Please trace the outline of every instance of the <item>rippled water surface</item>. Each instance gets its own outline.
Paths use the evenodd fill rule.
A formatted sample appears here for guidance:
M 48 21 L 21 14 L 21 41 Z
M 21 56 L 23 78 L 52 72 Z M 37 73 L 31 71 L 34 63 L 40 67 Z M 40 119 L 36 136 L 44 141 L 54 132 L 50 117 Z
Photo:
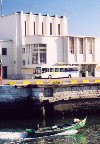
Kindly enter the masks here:
M 20 139 L 20 135 L 24 132 L 26 128 L 31 128 L 38 124 L 39 123 L 41 127 L 54 125 L 57 124 L 64 124 L 65 122 L 73 120 L 73 117 L 62 117 L 62 116 L 54 118 L 45 119 L 41 119 L 25 120 L 16 120 L 10 121 L 12 120 L 6 121 L 8 120 L 0 121 L 0 144 L 35 144 L 100 144 L 100 115 L 92 115 L 87 117 L 87 122 L 85 127 L 79 130 L 77 134 L 71 135 L 66 135 L 52 136 L 40 138 L 34 139 Z M 81 119 L 85 117 L 77 117 Z

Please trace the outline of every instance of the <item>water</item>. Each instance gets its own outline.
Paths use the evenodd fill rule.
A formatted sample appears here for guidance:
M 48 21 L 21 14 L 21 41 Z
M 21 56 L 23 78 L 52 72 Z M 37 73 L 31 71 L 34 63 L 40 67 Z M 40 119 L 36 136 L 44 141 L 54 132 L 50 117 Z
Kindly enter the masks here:
M 27 128 L 31 128 L 38 124 L 39 122 L 40 126 L 40 127 L 49 126 L 57 124 L 63 124 L 67 121 L 69 121 L 73 119 L 73 115 L 72 117 L 64 116 L 63 118 L 62 116 L 53 118 L 43 119 L 24 120 L 12 120 L 14 121 L 8 120 L 0 121 L 0 144 L 100 144 L 100 115 L 92 115 L 87 117 L 87 122 L 85 127 L 79 130 L 77 134 L 72 135 L 68 135 L 64 134 L 65 135 L 52 136 L 40 138 L 34 139 L 27 139 L 21 140 L 20 137 L 21 133 L 25 132 L 26 127 Z M 80 118 L 80 119 L 85 117 L 77 117 Z

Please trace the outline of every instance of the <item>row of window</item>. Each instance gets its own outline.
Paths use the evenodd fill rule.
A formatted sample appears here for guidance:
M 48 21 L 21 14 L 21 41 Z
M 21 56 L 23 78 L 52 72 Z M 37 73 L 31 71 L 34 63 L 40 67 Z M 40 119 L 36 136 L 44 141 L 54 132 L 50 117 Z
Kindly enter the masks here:
M 39 53 L 33 53 L 32 56 L 31 62 L 30 62 L 28 57 L 27 62 L 29 65 L 30 63 L 34 64 L 38 64 L 38 63 L 42 64 L 46 64 L 46 53 L 42 53 L 38 54 Z M 22 60 L 22 65 L 25 65 L 25 60 Z
M 26 59 L 27 57 L 26 62 L 28 64 L 38 64 L 38 63 L 42 64 L 46 64 L 46 44 L 30 44 L 32 45 L 27 45 L 26 48 L 27 49 L 23 48 L 22 49 L 22 53 L 25 53 L 25 50 L 26 50 Z M 24 61 L 23 59 L 22 64 L 25 65 L 25 60 Z
M 87 46 L 84 47 L 87 47 L 89 55 L 90 54 L 94 53 L 93 52 L 94 40 L 93 38 L 87 38 L 87 43 L 86 41 Z M 77 42 L 76 42 L 74 37 L 69 37 L 69 45 L 70 53 L 74 54 L 75 52 L 75 47 Z M 78 44 L 79 50 L 79 54 L 83 54 L 85 52 L 83 51 L 84 45 L 84 38 L 78 38 Z
M 52 35 L 53 35 L 53 23 L 50 23 L 49 28 L 49 34 Z M 33 22 L 33 34 L 36 35 L 36 22 Z M 42 22 L 41 31 L 43 36 L 44 32 L 44 23 Z M 25 37 L 27 34 L 27 24 L 25 20 Z M 60 35 L 60 24 L 58 24 L 58 35 Z
M 45 47 L 46 49 L 46 44 L 30 44 L 26 45 L 26 50 L 28 54 L 29 52 L 29 48 L 31 48 L 31 52 L 37 52 L 38 50 L 41 51 L 46 51 Z M 22 48 L 22 53 L 25 53 L 25 48 Z M 40 48 L 41 48 L 41 49 L 40 50 Z

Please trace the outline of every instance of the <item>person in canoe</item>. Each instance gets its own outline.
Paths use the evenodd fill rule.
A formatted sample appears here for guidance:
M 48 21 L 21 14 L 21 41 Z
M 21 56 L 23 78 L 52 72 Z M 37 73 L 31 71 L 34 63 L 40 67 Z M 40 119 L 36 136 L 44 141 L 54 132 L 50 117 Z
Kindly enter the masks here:
M 39 125 L 38 123 L 35 129 L 37 131 L 42 131 L 42 130 Z
M 79 123 L 80 121 L 80 119 L 76 118 L 74 118 L 74 123 Z

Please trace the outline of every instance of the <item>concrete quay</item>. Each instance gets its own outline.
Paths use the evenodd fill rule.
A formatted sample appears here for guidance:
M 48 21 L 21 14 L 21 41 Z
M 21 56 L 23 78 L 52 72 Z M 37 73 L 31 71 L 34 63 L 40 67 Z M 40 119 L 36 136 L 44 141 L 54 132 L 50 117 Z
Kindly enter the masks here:
M 2 81 L 2 85 L 0 87 L 0 102 L 2 107 L 2 104 L 4 108 L 0 107 L 1 111 L 3 108 L 3 111 L 8 112 L 8 106 L 7 106 L 9 103 L 9 112 L 11 112 L 11 110 L 17 109 L 17 112 L 22 110 L 22 114 L 23 113 L 23 108 L 27 108 L 25 109 L 24 110 L 26 114 L 27 110 L 28 107 L 28 114 L 30 110 L 32 114 L 40 113 L 44 116 L 50 114 L 52 115 L 54 111 L 58 112 L 62 111 L 67 112 L 72 112 L 81 111 L 79 112 L 86 111 L 84 112 L 90 111 L 94 112 L 93 111 L 97 112 L 99 110 L 100 112 L 100 78 L 89 77 L 86 77 L 82 78 L 73 78 L 53 79 L 32 79 L 12 80 L 8 79 Z
M 67 78 L 53 79 L 23 79 L 19 80 L 5 79 L 2 80 L 2 85 L 7 85 L 8 84 L 15 85 L 19 84 L 18 85 L 30 84 L 34 85 L 35 84 L 39 84 L 39 81 L 41 85 L 45 84 L 49 84 L 55 82 L 53 81 L 58 81 L 63 85 L 69 84 L 73 83 L 71 84 L 78 83 L 100 83 L 100 77 L 76 77 L 74 78 Z

